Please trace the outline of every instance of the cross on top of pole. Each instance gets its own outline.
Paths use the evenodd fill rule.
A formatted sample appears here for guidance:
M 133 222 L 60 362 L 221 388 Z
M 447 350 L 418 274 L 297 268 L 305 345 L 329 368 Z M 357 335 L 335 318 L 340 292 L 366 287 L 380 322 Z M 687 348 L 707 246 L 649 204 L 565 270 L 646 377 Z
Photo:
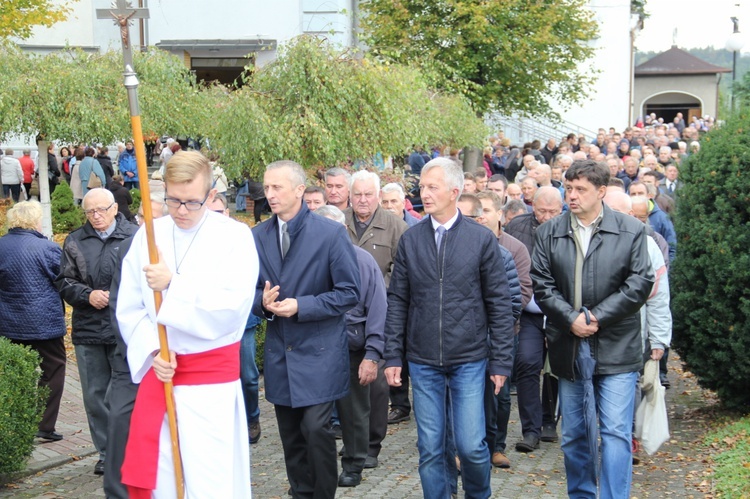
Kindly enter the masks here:
M 120 33 L 125 61 L 125 66 L 130 65 L 132 68 L 132 54 L 130 44 L 129 28 L 133 19 L 149 19 L 149 13 L 147 8 L 133 8 L 128 0 L 117 0 L 112 2 L 111 9 L 96 9 L 97 19 L 106 19 L 111 18 L 114 20 L 114 24 L 120 27 Z

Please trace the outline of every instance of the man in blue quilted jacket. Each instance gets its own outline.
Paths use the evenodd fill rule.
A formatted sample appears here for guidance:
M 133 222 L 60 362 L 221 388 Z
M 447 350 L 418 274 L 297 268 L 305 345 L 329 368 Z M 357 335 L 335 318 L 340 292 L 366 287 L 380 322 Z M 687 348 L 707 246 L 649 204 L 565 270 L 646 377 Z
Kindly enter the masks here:
M 466 498 L 485 498 L 490 496 L 490 456 L 484 437 L 484 387 L 487 370 L 497 395 L 510 373 L 512 363 L 513 319 L 508 282 L 499 245 L 492 232 L 462 216 L 456 206 L 463 187 L 463 173 L 459 165 L 449 158 L 434 158 L 422 168 L 419 187 L 427 218 L 404 233 L 399 243 L 388 293 L 388 311 L 386 319 L 386 377 L 390 386 L 400 386 L 402 364 L 407 361 L 413 388 L 414 410 L 418 428 L 419 469 L 424 498 L 450 497 L 450 476 L 446 461 L 446 404 L 450 403 L 452 414 L 452 430 L 461 467 L 463 486 Z

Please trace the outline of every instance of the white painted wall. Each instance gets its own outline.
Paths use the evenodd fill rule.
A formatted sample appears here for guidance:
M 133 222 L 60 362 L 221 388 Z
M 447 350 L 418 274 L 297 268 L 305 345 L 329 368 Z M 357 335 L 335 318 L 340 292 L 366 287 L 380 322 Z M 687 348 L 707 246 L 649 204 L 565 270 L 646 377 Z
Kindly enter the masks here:
M 589 5 L 599 26 L 599 38 L 590 43 L 596 50 L 596 54 L 592 60 L 582 62 L 580 66 L 596 68 L 600 71 L 597 81 L 580 106 L 575 106 L 568 110 L 558 103 L 553 106 L 561 115 L 563 119 L 584 128 L 595 131 L 600 127 L 608 128 L 612 126 L 621 131 L 628 125 L 630 76 L 630 0 L 591 0 Z
M 357 0 L 222 0 L 186 2 L 182 0 L 144 0 L 144 4 L 149 10 L 150 18 L 145 23 L 145 41 L 147 45 L 155 45 L 163 40 L 220 39 L 274 39 L 280 44 L 302 33 L 314 33 L 323 34 L 341 45 L 349 45 L 352 40 L 352 17 Z M 102 51 L 120 48 L 119 31 L 112 21 L 96 19 L 96 9 L 110 8 L 111 0 L 80 0 L 73 5 L 75 10 L 70 19 L 51 28 L 37 28 L 30 39 L 20 42 L 25 45 L 34 46 L 44 45 L 63 46 L 68 43 L 72 46 L 99 47 Z M 139 28 L 136 20 L 131 28 L 131 38 L 136 45 L 139 40 Z M 131 5 L 138 5 L 138 0 L 131 0 Z M 258 59 L 267 59 L 267 53 Z M 59 4 L 65 0 L 52 0 Z
M 95 45 L 94 38 L 94 27 L 91 19 L 95 17 L 92 0 L 78 0 L 73 6 L 73 10 L 66 21 L 60 22 L 49 28 L 39 27 L 34 28 L 30 38 L 23 40 L 14 40 L 22 45 L 44 46 L 63 46 L 67 43 L 71 46 L 91 47 Z M 51 0 L 56 4 L 63 4 L 65 0 Z M 113 25 L 112 29 L 117 31 Z

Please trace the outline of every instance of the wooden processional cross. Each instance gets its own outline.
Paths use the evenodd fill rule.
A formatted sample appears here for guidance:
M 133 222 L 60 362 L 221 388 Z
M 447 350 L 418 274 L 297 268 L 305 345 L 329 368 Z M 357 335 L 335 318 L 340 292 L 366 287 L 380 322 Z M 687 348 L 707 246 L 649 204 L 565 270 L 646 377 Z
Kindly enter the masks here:
M 134 8 L 125 0 L 115 0 L 110 9 L 97 9 L 97 19 L 112 19 L 119 28 L 124 60 L 124 84 L 127 89 L 138 174 L 141 181 L 140 185 L 150 263 L 154 264 L 159 262 L 155 239 L 154 230 L 144 144 L 137 90 L 139 82 L 134 71 L 129 31 L 133 19 L 149 19 L 149 13 L 147 8 Z M 167 418 L 169 425 L 177 495 L 178 499 L 184 498 L 184 481 L 180 453 L 173 393 L 173 386 L 171 382 L 164 382 Z M 160 347 L 160 355 L 162 359 L 169 360 L 169 354 L 166 328 L 161 324 L 157 324 Z M 163 299 L 160 291 L 154 291 L 155 310 L 158 314 Z
M 149 19 L 149 13 L 147 8 L 133 8 L 127 0 L 117 0 L 112 3 L 111 9 L 96 9 L 97 19 L 114 19 L 114 24 L 119 27 L 125 66 L 133 67 L 132 54 L 129 32 L 129 28 L 133 19 Z

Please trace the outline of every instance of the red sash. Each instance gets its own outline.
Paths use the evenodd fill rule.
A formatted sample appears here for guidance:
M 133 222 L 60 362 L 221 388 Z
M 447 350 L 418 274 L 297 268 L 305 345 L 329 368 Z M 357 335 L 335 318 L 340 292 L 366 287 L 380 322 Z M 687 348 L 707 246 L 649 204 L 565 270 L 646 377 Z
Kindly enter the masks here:
M 126 445 L 125 457 L 122 469 L 122 483 L 128 486 L 130 498 L 150 498 L 152 490 L 156 489 L 159 453 L 159 437 L 166 409 L 164 386 L 156 377 L 151 367 L 139 386 L 131 419 L 129 438 Z M 198 385 L 227 383 L 239 379 L 239 358 L 240 342 L 204 352 L 192 354 L 177 355 L 177 367 L 173 380 L 173 385 Z

